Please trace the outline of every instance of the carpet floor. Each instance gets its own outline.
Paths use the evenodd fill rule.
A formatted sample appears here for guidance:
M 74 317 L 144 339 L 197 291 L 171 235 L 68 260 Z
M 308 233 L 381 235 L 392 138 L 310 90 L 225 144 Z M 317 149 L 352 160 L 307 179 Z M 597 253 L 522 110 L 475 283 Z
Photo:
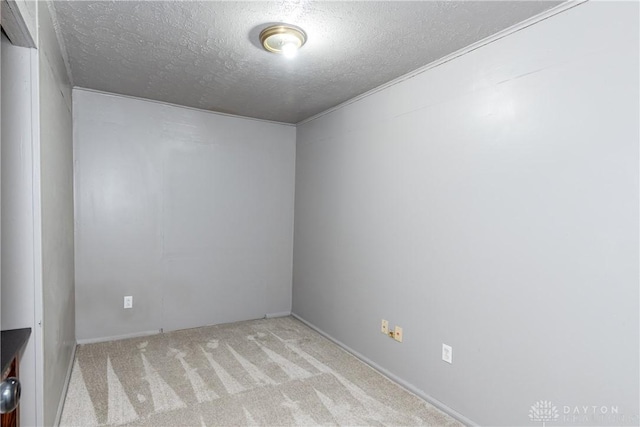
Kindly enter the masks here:
M 394 383 L 293 317 L 248 321 L 179 331 L 138 338 L 78 346 L 61 420 L 61 426 L 245 426 L 301 426 L 334 425 L 349 426 L 416 425 L 461 426 L 457 421 Z

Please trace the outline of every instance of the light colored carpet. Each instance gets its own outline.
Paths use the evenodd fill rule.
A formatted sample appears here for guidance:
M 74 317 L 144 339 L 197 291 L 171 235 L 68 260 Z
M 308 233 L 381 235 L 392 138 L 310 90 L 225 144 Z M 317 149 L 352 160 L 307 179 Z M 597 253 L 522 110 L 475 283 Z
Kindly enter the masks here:
M 457 421 L 400 387 L 294 318 L 287 317 L 251 321 L 185 330 L 146 337 L 79 346 L 61 420 L 61 426 L 135 425 L 140 426 L 238 426 L 242 425 L 281 426 L 340 425 L 346 426 L 417 425 L 435 425 L 460 426 Z

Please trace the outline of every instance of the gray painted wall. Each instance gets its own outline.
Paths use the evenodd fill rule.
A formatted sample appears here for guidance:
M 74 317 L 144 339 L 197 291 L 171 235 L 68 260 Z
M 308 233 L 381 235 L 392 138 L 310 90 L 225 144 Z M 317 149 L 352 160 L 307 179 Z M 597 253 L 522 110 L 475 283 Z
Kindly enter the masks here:
M 77 339 L 88 340 L 163 330 L 179 329 L 262 317 L 266 314 L 290 312 L 291 298 L 295 156 L 295 127 L 228 116 L 114 95 L 74 89 L 74 132 L 76 203 L 76 261 Z M 124 295 L 133 295 L 133 309 L 123 309 Z
M 33 220 L 33 179 L 34 167 L 32 131 L 33 123 L 31 114 L 34 88 L 30 78 L 32 64 L 37 58 L 37 50 L 14 46 L 2 33 L 1 41 L 2 73 L 2 133 L 2 160 L 1 177 L 2 187 L 1 290 L 1 322 L 3 330 L 31 327 L 33 332 L 21 358 L 20 379 L 22 386 L 22 394 L 20 406 L 22 424 L 28 426 L 36 425 L 36 367 L 35 274 L 35 259 L 34 238 L 36 225 Z
M 42 229 L 42 247 L 43 329 L 42 333 L 44 370 L 43 385 L 43 425 L 53 425 L 58 413 L 67 375 L 75 346 L 74 258 L 73 201 L 73 165 L 71 91 L 64 64 L 47 5 L 41 2 L 38 8 L 40 155 L 40 186 Z
M 639 168 L 638 3 L 589 2 L 571 9 L 307 123 L 297 128 L 293 312 L 432 398 L 482 425 L 541 425 L 529 419 L 529 410 L 536 401 L 549 400 L 558 407 L 560 418 L 553 425 L 638 424 L 639 300 L 638 279 Z M 602 418 L 589 411 L 576 420 L 565 418 L 565 410 L 586 405 L 618 409 L 618 417 Z M 382 317 L 405 329 L 402 345 L 379 333 Z M 442 342 L 453 346 L 453 365 L 441 361 Z

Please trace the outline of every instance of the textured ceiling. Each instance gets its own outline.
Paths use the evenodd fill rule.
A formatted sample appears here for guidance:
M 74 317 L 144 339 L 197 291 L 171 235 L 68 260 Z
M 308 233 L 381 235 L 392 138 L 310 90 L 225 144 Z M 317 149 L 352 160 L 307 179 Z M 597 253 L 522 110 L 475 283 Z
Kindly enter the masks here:
M 72 80 L 75 86 L 134 96 L 245 116 L 291 123 L 295 123 L 336 105 L 554 6 L 558 2 L 496 1 L 336 2 L 299 0 L 295 1 L 220 2 L 208 1 L 55 1 L 58 27 L 67 50 Z M 307 43 L 294 60 L 268 53 L 259 48 L 258 34 L 268 23 L 284 22 L 303 27 L 308 35 Z

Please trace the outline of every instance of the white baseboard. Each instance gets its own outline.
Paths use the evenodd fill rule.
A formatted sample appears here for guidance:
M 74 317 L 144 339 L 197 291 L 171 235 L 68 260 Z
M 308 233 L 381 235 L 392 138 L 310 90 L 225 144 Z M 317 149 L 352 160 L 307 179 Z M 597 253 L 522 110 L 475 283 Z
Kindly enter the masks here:
M 269 313 L 265 314 L 265 318 L 271 318 L 286 317 L 291 315 L 293 314 L 289 311 L 285 312 Z
M 76 341 L 78 345 L 90 344 L 104 342 L 133 338 L 155 335 L 161 333 L 161 330 L 153 330 L 151 331 L 145 331 L 133 333 L 114 336 L 103 337 L 84 339 L 80 339 Z
M 71 377 L 76 355 L 77 343 L 74 344 L 67 371 L 65 378 L 62 392 L 60 398 L 54 423 L 55 427 L 59 426 L 61 419 L 63 409 Z
M 428 395 L 413 385 L 390 372 L 386 369 L 371 360 L 343 343 L 337 340 L 316 326 L 302 318 L 302 317 L 292 312 L 291 315 L 340 347 L 365 363 L 392 381 L 449 415 L 456 419 L 460 422 L 468 426 L 477 426 L 479 425 L 436 399 Z

